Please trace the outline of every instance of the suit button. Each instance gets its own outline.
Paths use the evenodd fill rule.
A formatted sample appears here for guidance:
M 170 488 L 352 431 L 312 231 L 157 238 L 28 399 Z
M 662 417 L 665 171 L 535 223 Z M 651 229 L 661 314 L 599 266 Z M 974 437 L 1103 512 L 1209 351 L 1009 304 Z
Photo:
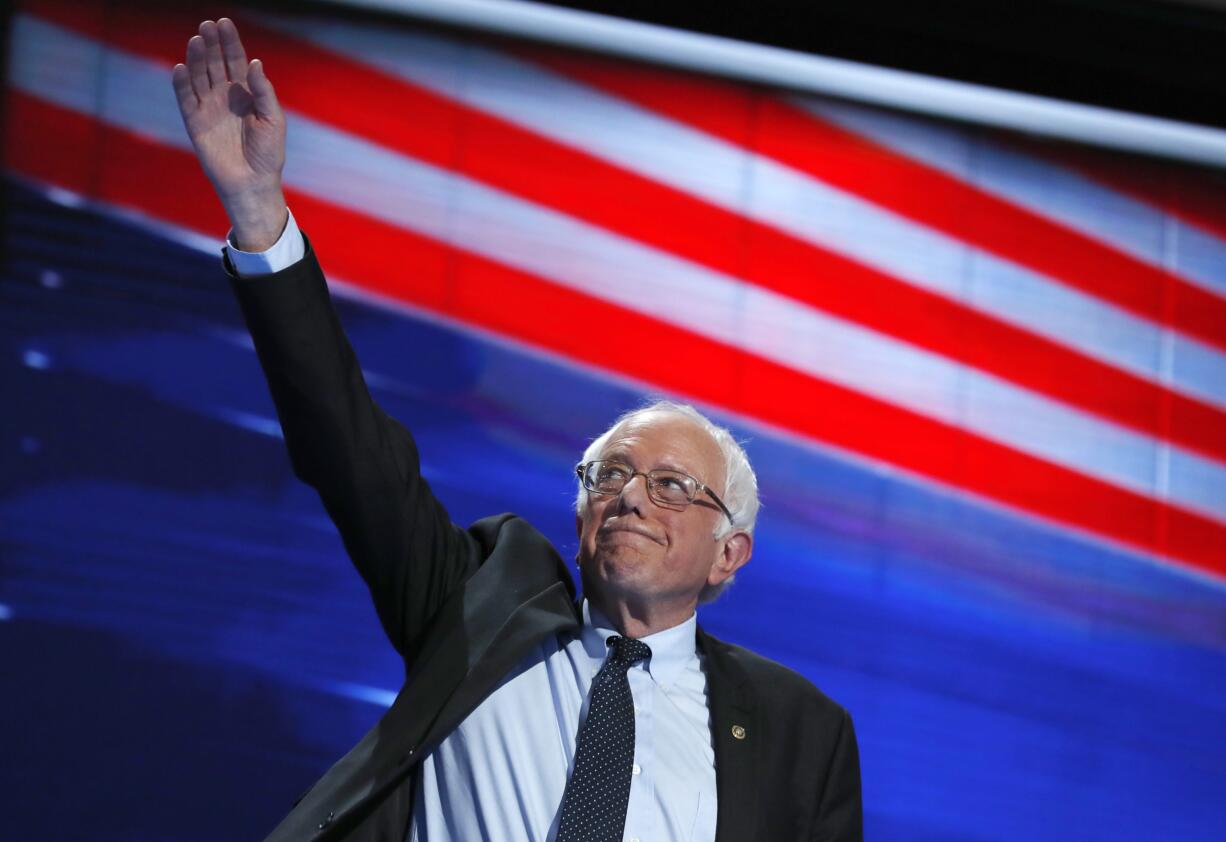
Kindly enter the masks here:
M 334 817 L 334 812 L 330 810 L 326 817 L 319 823 L 318 828 L 321 830 L 327 827 L 332 821 Z

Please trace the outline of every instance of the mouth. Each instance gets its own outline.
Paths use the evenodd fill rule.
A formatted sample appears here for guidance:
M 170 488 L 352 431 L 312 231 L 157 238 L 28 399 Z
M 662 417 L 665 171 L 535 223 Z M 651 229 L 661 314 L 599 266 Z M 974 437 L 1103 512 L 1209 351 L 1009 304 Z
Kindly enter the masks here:
M 664 545 L 665 541 L 646 528 L 632 524 L 611 524 L 601 528 L 598 533 L 599 537 L 609 537 L 616 534 L 623 533 L 641 536 L 659 544 Z

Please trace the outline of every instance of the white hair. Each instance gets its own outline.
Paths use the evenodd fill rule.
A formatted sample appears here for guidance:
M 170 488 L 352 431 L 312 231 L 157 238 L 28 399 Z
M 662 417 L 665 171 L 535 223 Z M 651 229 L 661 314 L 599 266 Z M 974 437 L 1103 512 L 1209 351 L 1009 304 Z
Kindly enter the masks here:
M 718 426 L 691 405 L 668 400 L 655 400 L 643 406 L 626 412 L 617 418 L 609 428 L 589 444 L 583 455 L 581 464 L 598 459 L 612 435 L 624 424 L 644 414 L 664 412 L 680 416 L 693 422 L 710 436 L 721 451 L 724 462 L 725 487 L 720 497 L 732 515 L 732 523 L 721 517 L 714 530 L 714 538 L 719 539 L 738 529 L 752 534 L 760 505 L 756 475 L 743 448 L 728 429 Z M 714 601 L 730 586 L 735 578 L 735 574 L 717 586 L 705 586 L 699 597 L 699 602 L 704 604 Z M 575 508 L 581 516 L 586 510 L 588 495 L 579 479 Z

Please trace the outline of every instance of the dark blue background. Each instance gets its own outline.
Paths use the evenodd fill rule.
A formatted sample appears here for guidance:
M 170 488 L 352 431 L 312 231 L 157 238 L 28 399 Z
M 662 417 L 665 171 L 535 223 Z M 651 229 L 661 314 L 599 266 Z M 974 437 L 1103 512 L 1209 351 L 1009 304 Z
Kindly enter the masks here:
M 282 818 L 295 797 L 371 726 L 401 679 L 401 665 L 382 635 L 362 584 L 313 491 L 293 478 L 262 376 L 215 253 L 204 253 L 93 210 L 63 204 L 10 180 L 0 295 L 0 665 L 3 839 L 217 840 L 258 838 Z M 748 440 L 764 501 L 754 561 L 724 599 L 699 614 L 709 631 L 791 665 L 852 711 L 861 743 L 867 835 L 870 840 L 1217 840 L 1226 824 L 1226 595 L 1221 587 L 959 495 L 730 418 L 720 418 Z M 635 387 L 562 361 L 409 314 L 338 298 L 338 308 L 379 403 L 418 436 L 426 474 L 458 523 L 508 509 L 527 516 L 573 558 L 572 467 L 589 439 L 645 395 Z

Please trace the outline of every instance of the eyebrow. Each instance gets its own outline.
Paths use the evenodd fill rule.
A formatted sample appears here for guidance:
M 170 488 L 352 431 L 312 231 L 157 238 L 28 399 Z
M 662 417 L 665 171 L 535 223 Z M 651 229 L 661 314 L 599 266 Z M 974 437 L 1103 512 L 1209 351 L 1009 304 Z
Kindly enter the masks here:
M 600 457 L 601 459 L 609 461 L 620 461 L 628 463 L 632 461 L 628 453 L 621 449 L 616 449 Z M 686 474 L 690 476 L 695 476 L 689 469 L 681 467 L 675 463 L 669 462 L 659 463 L 649 470 L 669 470 Z

